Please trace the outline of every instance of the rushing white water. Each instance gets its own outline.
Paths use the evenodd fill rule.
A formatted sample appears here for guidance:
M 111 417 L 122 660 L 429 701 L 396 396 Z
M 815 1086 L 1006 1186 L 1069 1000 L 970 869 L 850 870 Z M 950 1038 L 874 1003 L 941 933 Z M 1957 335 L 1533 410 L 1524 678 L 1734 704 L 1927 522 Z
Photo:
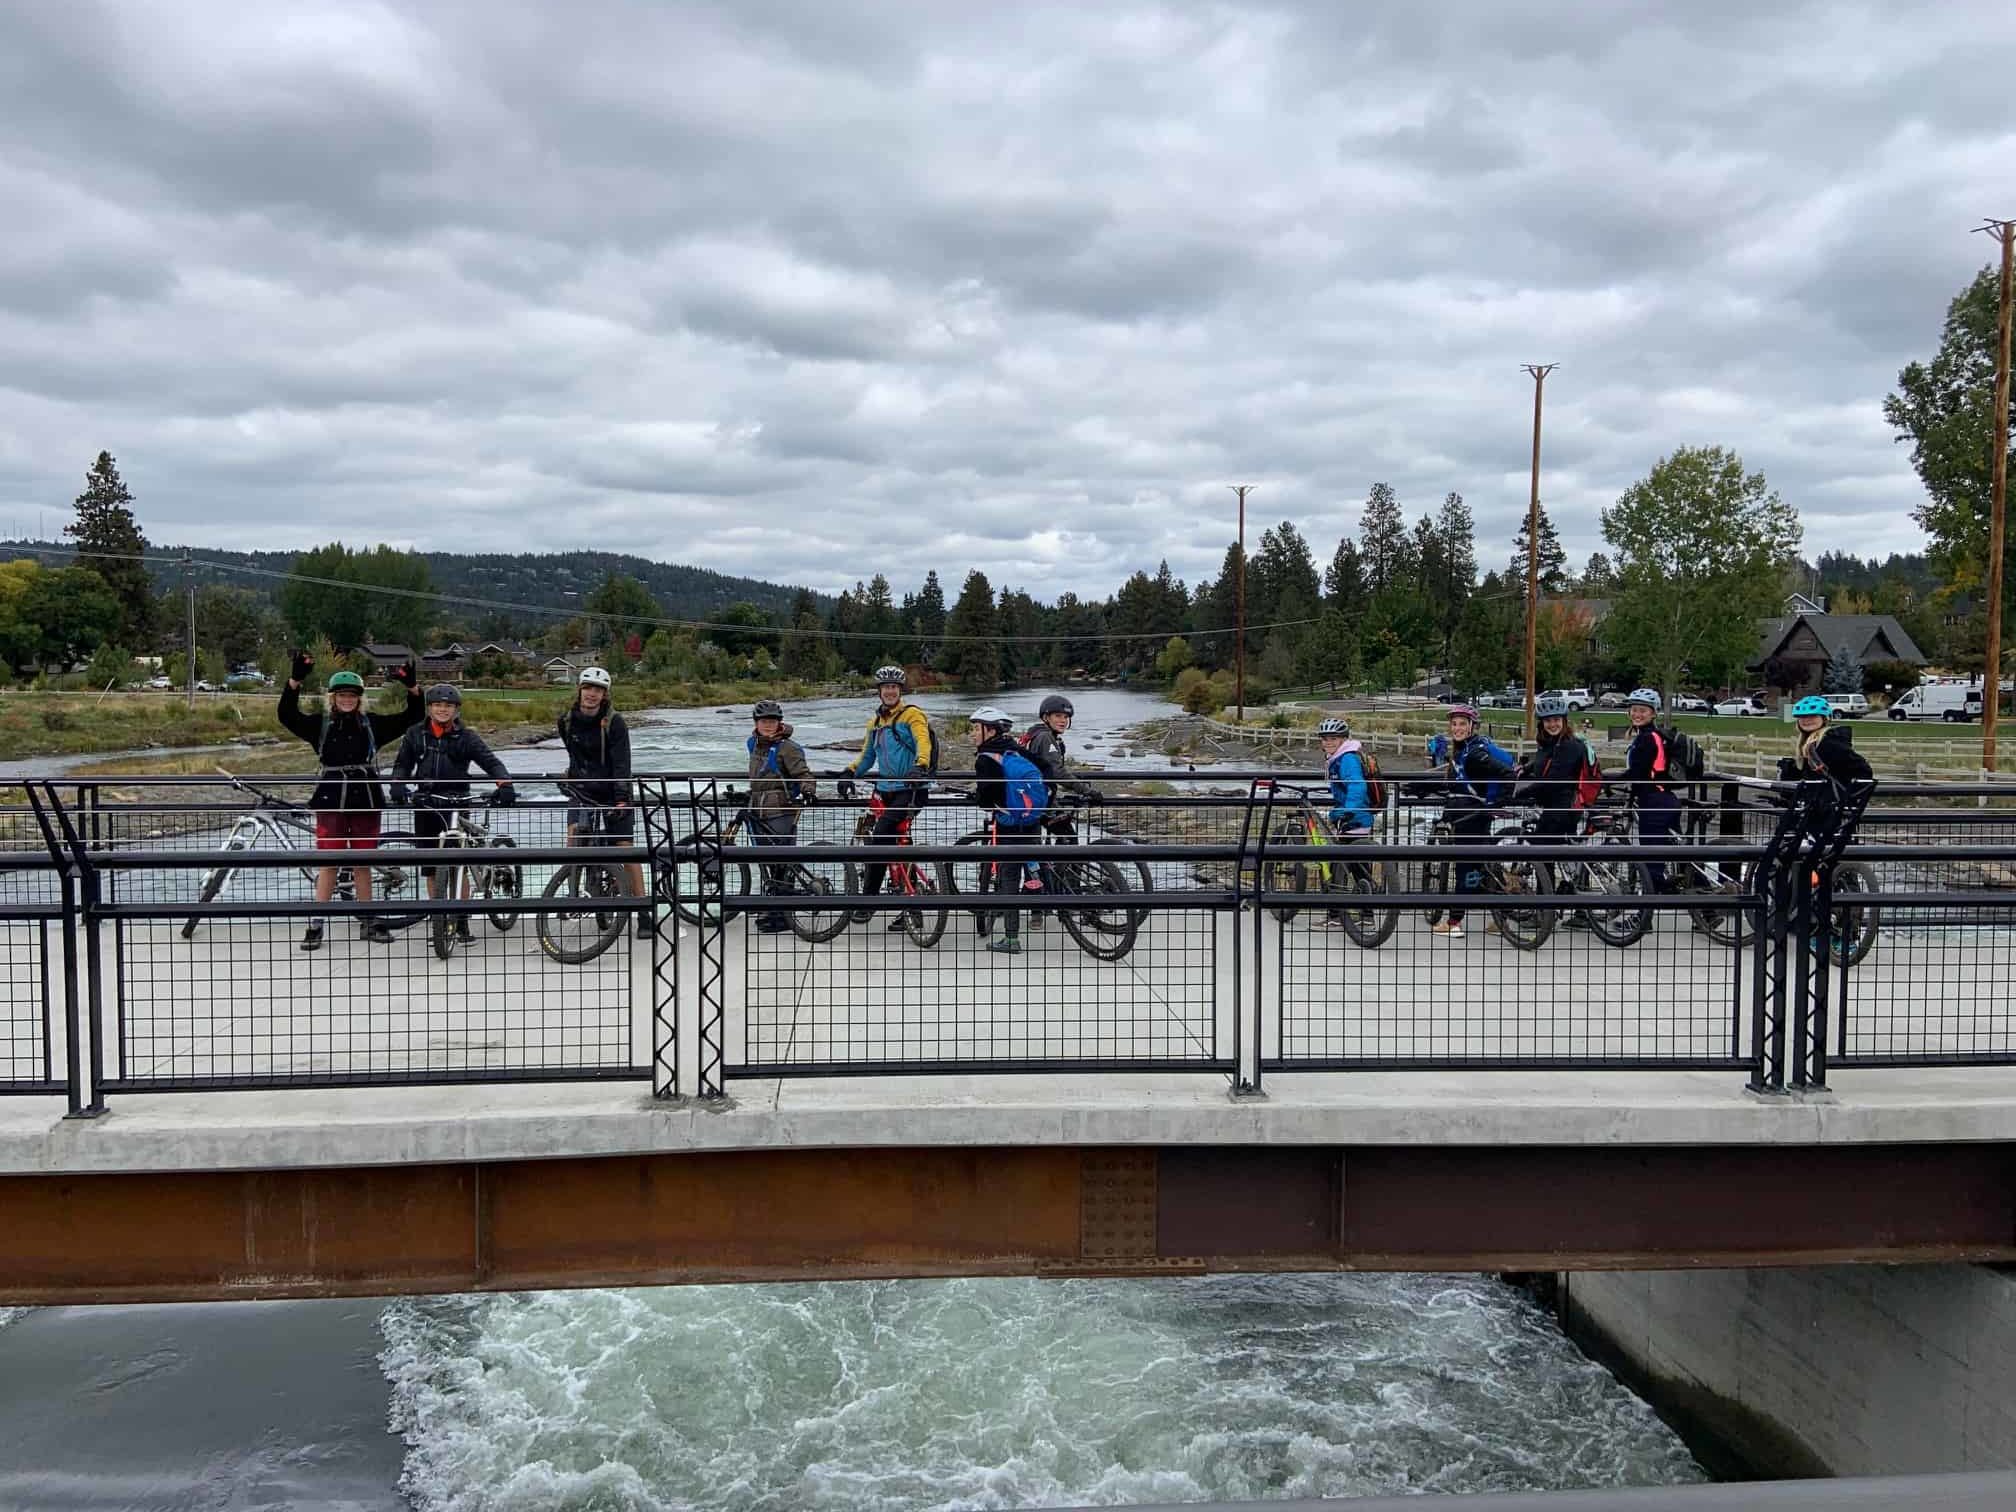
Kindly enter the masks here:
M 1612 1486 L 1703 1479 L 1690 1454 L 1646 1406 L 1578 1352 L 1527 1295 L 1486 1277 L 1307 1275 L 1110 1281 L 987 1280 L 726 1287 L 536 1294 L 395 1304 L 384 1317 L 395 1424 L 411 1444 L 402 1489 L 424 1509 L 677 1508 L 987 1508 Z

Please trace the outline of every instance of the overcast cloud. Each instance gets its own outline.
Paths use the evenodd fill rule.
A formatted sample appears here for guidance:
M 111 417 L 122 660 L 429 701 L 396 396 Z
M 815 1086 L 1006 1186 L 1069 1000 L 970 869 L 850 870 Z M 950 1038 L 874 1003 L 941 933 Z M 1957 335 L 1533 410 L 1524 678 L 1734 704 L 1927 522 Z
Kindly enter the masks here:
M 55 529 L 97 449 L 116 452 L 154 540 L 252 547 L 383 540 L 446 549 L 614 548 L 835 590 L 882 567 L 901 590 L 935 565 L 953 587 L 971 565 L 1046 598 L 1063 588 L 1103 594 L 1161 556 L 1189 581 L 1214 570 L 1232 528 L 1231 482 L 1257 482 L 1256 521 L 1294 518 L 1325 557 L 1376 479 L 1393 482 L 1412 515 L 1459 489 L 1476 510 L 1483 564 L 1501 563 L 1526 496 L 1532 361 L 1550 361 L 1543 494 L 1576 560 L 1598 545 L 1598 510 L 1677 444 L 1729 444 L 1801 509 L 1809 551 L 1913 549 L 1919 485 L 1879 413 L 1899 366 L 1932 350 L 1947 301 L 1989 257 L 1980 217 L 2016 214 L 2016 6 L 1652 3 L 1006 5 L 771 3 L 69 4 L 8 6 L 0 40 L 0 531 Z

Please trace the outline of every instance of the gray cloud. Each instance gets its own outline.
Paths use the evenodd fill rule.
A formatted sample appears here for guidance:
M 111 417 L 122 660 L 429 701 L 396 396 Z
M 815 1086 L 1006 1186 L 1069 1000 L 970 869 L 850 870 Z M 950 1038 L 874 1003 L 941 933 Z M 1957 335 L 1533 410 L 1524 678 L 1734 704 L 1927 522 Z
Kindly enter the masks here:
M 60 515 L 96 449 L 117 451 L 155 539 L 300 546 L 337 536 L 476 548 L 597 545 L 835 588 L 881 567 L 901 585 L 979 565 L 997 582 L 1101 594 L 1162 556 L 1191 581 L 1216 569 L 1232 522 L 1228 481 L 1259 481 L 1254 525 L 1292 517 L 1325 555 L 1381 478 L 1417 513 L 1457 489 L 1473 504 L 1486 565 L 1503 557 L 1525 501 L 1530 388 L 1519 364 L 1550 359 L 1545 496 L 1577 556 L 1598 545 L 1597 514 L 1660 455 L 1688 442 L 1732 445 L 1803 510 L 1812 548 L 1910 549 L 1918 485 L 1877 408 L 1902 364 L 1931 350 L 1947 301 L 1987 256 L 1967 230 L 2005 189 L 2012 139 L 1994 85 L 2016 64 L 2016 16 L 1984 0 L 1911 13 L 1873 5 L 1471 3 L 1075 6 L 480 4 L 144 5 L 17 7 L 0 19 L 0 194 L 16 209 L 0 267 L 0 529 Z

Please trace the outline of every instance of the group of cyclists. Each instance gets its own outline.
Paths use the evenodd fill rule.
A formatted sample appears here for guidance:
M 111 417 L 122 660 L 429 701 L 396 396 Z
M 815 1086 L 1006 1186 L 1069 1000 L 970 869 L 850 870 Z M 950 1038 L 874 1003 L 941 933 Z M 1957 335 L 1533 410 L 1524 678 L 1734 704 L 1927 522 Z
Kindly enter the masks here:
M 297 651 L 279 701 L 279 722 L 317 752 L 318 780 L 309 800 L 319 850 L 348 851 L 375 847 L 385 804 L 414 802 L 416 843 L 433 845 L 469 799 L 472 768 L 494 781 L 493 802 L 512 802 L 516 792 L 506 766 L 461 719 L 461 693 L 448 682 L 421 691 L 412 667 L 395 667 L 389 677 L 408 691 L 404 708 L 386 714 L 366 711 L 362 677 L 346 669 L 329 676 L 320 716 L 304 713 L 299 701 L 314 658 Z M 1457 842 L 1483 842 L 1507 806 L 1531 807 L 1534 838 L 1559 843 L 1583 835 L 1587 811 L 1606 791 L 1606 779 L 1563 698 L 1543 696 L 1536 704 L 1536 748 L 1518 760 L 1489 737 L 1474 706 L 1458 703 L 1447 710 L 1447 730 L 1427 742 L 1434 775 L 1413 793 L 1440 802 L 1444 830 Z M 1028 844 L 1047 830 L 1071 835 L 1064 795 L 1096 803 L 1099 790 L 1067 776 L 1067 735 L 1075 713 L 1070 699 L 1053 693 L 1042 701 L 1036 723 L 1018 737 L 1012 717 L 992 704 L 974 709 L 967 722 L 976 753 L 968 800 L 989 812 L 989 832 L 1000 845 Z M 908 672 L 893 663 L 875 670 L 876 698 L 858 755 L 834 775 L 839 798 L 854 802 L 861 782 L 872 783 L 874 817 L 865 841 L 872 846 L 899 846 L 928 798 L 941 756 L 928 716 L 909 698 Z M 610 672 L 594 665 L 580 671 L 574 699 L 555 727 L 567 754 L 568 842 L 593 834 L 622 844 L 633 835 L 635 814 L 629 730 L 612 705 Z M 1688 776 L 1680 757 L 1684 738 L 1663 722 L 1660 692 L 1641 686 L 1628 694 L 1629 740 L 1622 779 L 1639 841 L 1651 847 L 1676 843 Z M 757 701 L 747 742 L 749 832 L 755 845 L 789 846 L 796 838 L 800 811 L 817 799 L 817 780 L 777 700 Z M 1332 839 L 1348 843 L 1374 833 L 1376 768 L 1344 718 L 1332 716 L 1317 725 L 1332 802 L 1326 818 Z M 1795 749 L 1780 762 L 1780 778 L 1852 782 L 1872 775 L 1826 698 L 1808 695 L 1794 704 Z M 1034 863 L 983 866 L 982 886 L 998 892 L 1042 891 L 1041 871 Z M 1003 909 L 978 924 L 989 952 L 1020 952 L 1021 909 Z M 1472 896 L 1483 889 L 1483 867 L 1469 862 L 1456 868 L 1455 893 Z M 1430 927 L 1441 937 L 1462 937 L 1466 912 L 1459 904 Z M 318 869 L 315 899 L 327 904 L 336 887 L 341 862 Z M 863 868 L 863 893 L 881 894 L 889 866 L 876 862 Z M 793 889 L 788 868 L 764 866 L 764 886 L 775 894 Z M 327 921 L 316 916 L 305 927 L 301 950 L 322 948 Z M 385 944 L 391 932 L 367 914 L 359 922 L 363 940 Z M 396 744 L 389 792 L 379 779 L 378 753 Z M 754 926 L 767 933 L 789 928 L 784 915 L 766 911 Z M 354 871 L 359 902 L 372 901 L 369 867 Z M 1647 865 L 1654 891 L 1668 890 L 1667 867 Z M 632 895 L 645 894 L 641 865 L 626 868 Z M 1344 928 L 1341 909 L 1319 917 L 1319 927 Z M 649 911 L 637 915 L 640 936 L 656 929 Z M 885 927 L 905 928 L 900 910 Z
M 1582 836 L 1588 811 L 1609 787 L 1590 745 L 1573 728 L 1572 711 L 1564 698 L 1542 696 L 1535 703 L 1535 750 L 1518 760 L 1490 739 L 1474 706 L 1458 703 L 1447 710 L 1447 732 L 1430 738 L 1426 752 L 1437 776 L 1415 786 L 1415 796 L 1440 800 L 1443 826 L 1457 842 L 1484 842 L 1506 806 L 1525 806 L 1537 811 L 1530 833 L 1541 842 L 1562 843 Z M 1622 783 L 1639 840 L 1649 847 L 1677 844 L 1688 777 L 1679 756 L 1680 736 L 1660 719 L 1664 700 L 1658 690 L 1640 686 L 1628 695 L 1629 740 Z M 1826 698 L 1811 694 L 1794 703 L 1795 751 L 1778 762 L 1781 781 L 1826 778 L 1829 790 L 1873 776 L 1867 760 L 1854 750 L 1848 728 L 1832 721 L 1835 710 Z M 1318 725 L 1332 802 L 1326 817 L 1332 838 L 1342 843 L 1370 837 L 1375 817 L 1369 799 L 1371 776 L 1363 749 L 1342 717 L 1329 717 Z M 1473 862 L 1456 868 L 1455 892 L 1473 895 L 1482 889 L 1483 868 Z M 1430 929 L 1442 937 L 1464 936 L 1464 910 L 1447 911 Z M 1646 867 L 1655 893 L 1671 887 L 1666 863 L 1653 861 Z M 1318 927 L 1345 928 L 1341 910 L 1324 915 Z M 1588 928 L 1587 920 L 1571 915 L 1568 928 Z M 1556 890 L 1573 890 L 1564 878 Z

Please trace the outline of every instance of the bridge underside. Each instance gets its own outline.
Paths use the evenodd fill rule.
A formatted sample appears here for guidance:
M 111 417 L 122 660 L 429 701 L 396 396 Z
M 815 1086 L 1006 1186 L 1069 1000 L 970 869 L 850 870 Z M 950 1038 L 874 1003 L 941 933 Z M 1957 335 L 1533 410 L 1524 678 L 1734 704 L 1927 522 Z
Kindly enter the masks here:
M 2016 1151 L 2002 1144 L 1707 1148 L 1304 1146 L 796 1149 L 289 1170 L 0 1176 L 0 1305 L 422 1293 L 556 1287 L 925 1276 L 1150 1274 L 1251 1270 L 1537 1270 L 2016 1260 Z

